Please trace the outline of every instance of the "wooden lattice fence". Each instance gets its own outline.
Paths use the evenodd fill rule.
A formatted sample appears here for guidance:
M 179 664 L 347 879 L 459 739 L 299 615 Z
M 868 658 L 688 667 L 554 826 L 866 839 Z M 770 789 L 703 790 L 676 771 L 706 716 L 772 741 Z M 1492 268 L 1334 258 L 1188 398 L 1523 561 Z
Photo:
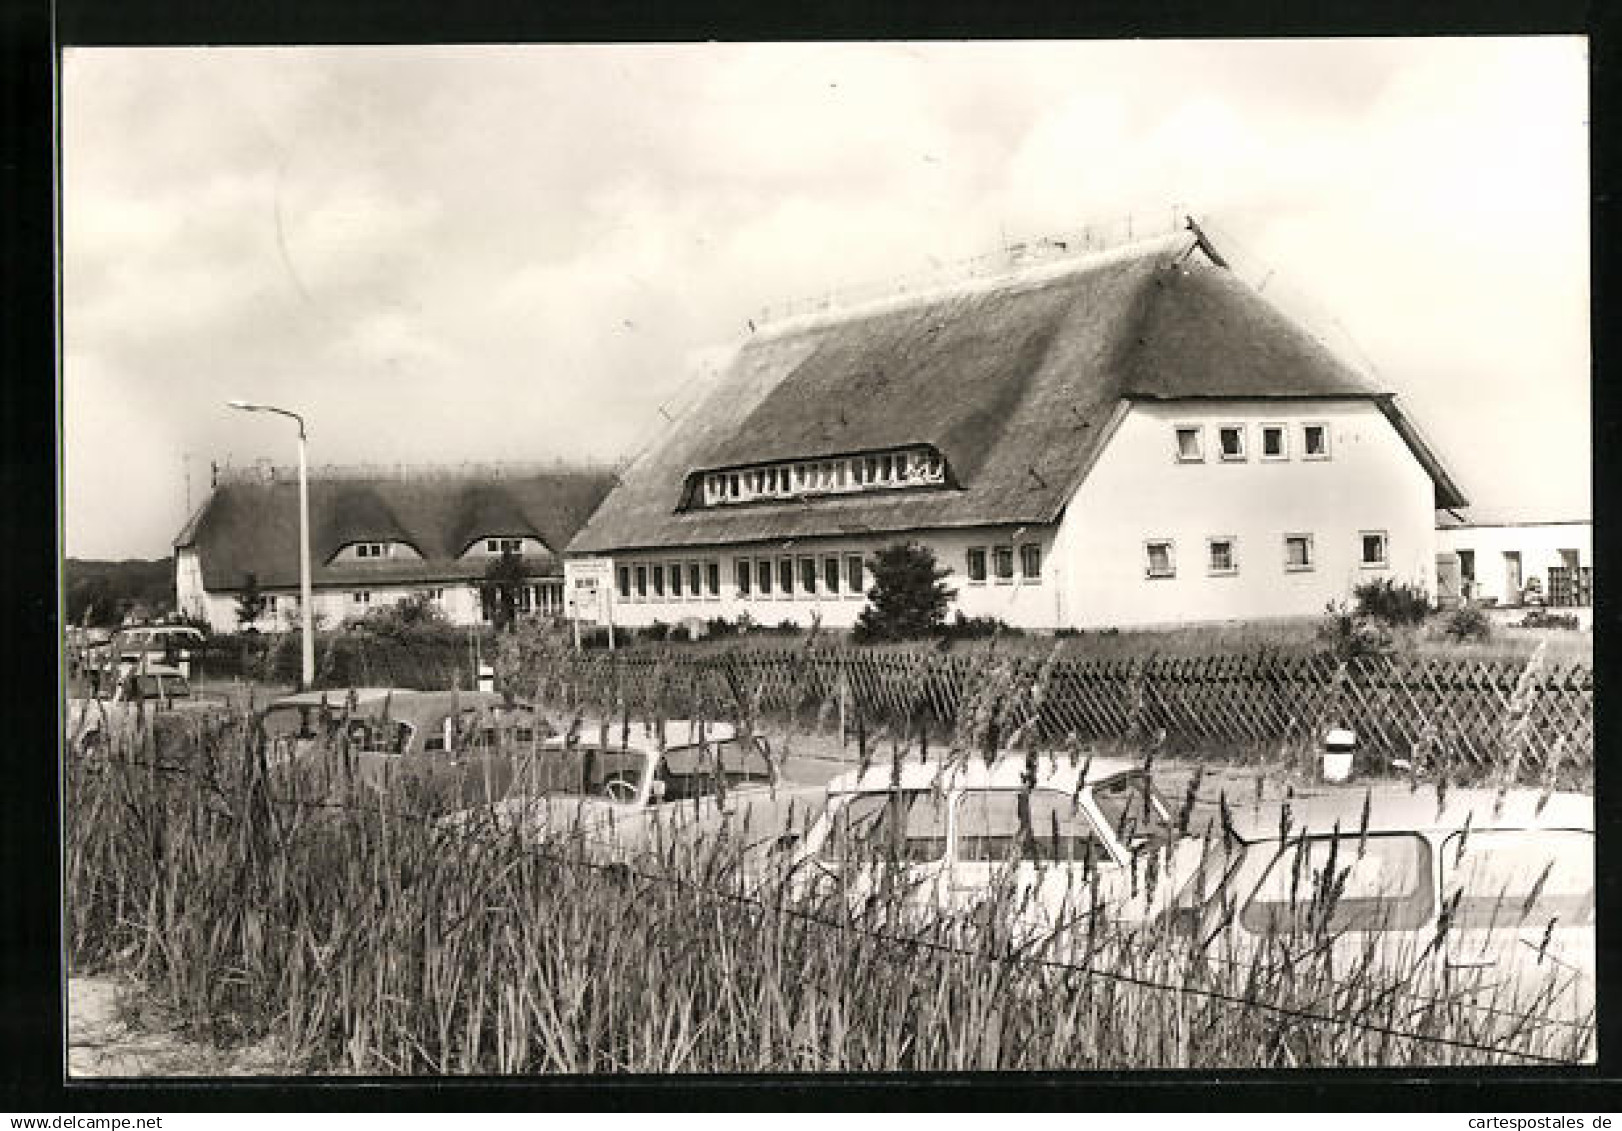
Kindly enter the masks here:
M 982 709 L 987 695 L 1005 700 L 1011 725 L 1034 718 L 1033 733 L 1046 743 L 1076 738 L 1155 741 L 1179 752 L 1222 757 L 1241 750 L 1314 743 L 1329 725 L 1349 726 L 1359 734 L 1363 750 L 1376 760 L 1409 759 L 1471 773 L 1504 769 L 1531 778 L 1552 767 L 1566 777 L 1591 773 L 1594 740 L 1592 672 L 1588 665 L 1424 657 L 1370 657 L 1343 666 L 1328 658 L 1261 654 L 1110 659 L 963 656 L 936 652 L 753 651 L 693 656 L 674 649 L 656 653 L 566 655 L 547 658 L 522 678 L 520 691 L 595 714 L 649 718 L 693 716 L 794 721 L 803 726 L 835 714 L 891 729 L 952 728 L 966 708 Z

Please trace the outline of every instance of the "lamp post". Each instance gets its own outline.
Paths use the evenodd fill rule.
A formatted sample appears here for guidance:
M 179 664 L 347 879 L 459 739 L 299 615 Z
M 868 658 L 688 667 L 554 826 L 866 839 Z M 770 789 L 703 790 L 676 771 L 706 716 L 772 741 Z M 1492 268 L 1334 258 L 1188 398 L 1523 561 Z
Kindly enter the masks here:
M 302 664 L 301 690 L 308 690 L 314 682 L 314 651 L 311 572 L 309 540 L 309 518 L 305 420 L 297 413 L 277 407 L 252 403 L 240 400 L 226 402 L 230 408 L 250 412 L 266 412 L 285 416 L 295 421 L 298 427 L 299 485 L 299 509 Z

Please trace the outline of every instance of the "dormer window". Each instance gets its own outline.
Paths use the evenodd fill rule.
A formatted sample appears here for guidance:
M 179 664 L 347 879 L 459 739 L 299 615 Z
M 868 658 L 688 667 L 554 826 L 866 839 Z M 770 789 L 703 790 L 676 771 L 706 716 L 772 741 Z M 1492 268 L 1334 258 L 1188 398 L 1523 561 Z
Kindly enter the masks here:
M 523 541 L 521 538 L 487 538 L 486 543 L 486 551 L 491 554 L 500 555 L 510 552 L 515 554 L 521 553 Z
M 388 556 L 388 544 L 384 542 L 364 542 L 355 544 L 354 550 L 356 559 L 381 559 Z
M 786 498 L 798 498 L 881 489 L 898 489 L 947 485 L 948 480 L 946 464 L 940 453 L 929 447 L 917 446 L 841 458 L 785 462 L 731 471 L 705 472 L 695 478 L 689 505 L 712 506 Z

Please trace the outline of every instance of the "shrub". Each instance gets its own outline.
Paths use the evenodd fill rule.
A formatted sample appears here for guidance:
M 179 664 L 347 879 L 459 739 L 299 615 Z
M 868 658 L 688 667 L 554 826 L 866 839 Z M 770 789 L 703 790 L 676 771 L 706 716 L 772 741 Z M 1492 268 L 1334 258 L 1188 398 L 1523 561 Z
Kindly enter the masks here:
M 581 649 L 607 649 L 609 642 L 609 629 L 605 626 L 600 627 L 584 628 L 581 631 Z M 632 630 L 616 625 L 613 629 L 614 647 L 619 648 L 629 647 L 634 641 L 635 636 Z
M 773 631 L 777 633 L 789 635 L 797 634 L 802 630 L 797 621 L 790 619 L 785 619 L 777 625 Z
M 1392 626 L 1422 624 L 1432 611 L 1430 595 L 1423 587 L 1405 582 L 1396 582 L 1389 578 L 1383 578 L 1358 585 L 1354 590 L 1357 613 Z
M 1362 658 L 1389 654 L 1393 647 L 1391 636 L 1364 613 L 1341 602 L 1330 601 L 1325 607 L 1325 620 L 1318 626 L 1316 635 L 1327 653 L 1339 662 L 1343 663 Z
M 721 617 L 707 619 L 706 626 L 706 635 L 711 638 L 723 637 L 740 633 L 742 629 L 741 625 L 727 620 Z
M 1491 621 L 1481 609 L 1474 606 L 1463 606 L 1453 611 L 1447 619 L 1443 630 L 1448 637 L 1457 641 L 1484 641 L 1490 638 L 1492 631 Z
M 1580 630 L 1580 619 L 1574 614 L 1562 614 L 1539 609 L 1529 610 L 1516 627 L 1529 628 L 1543 628 L 1569 630 Z
M 868 601 L 854 627 L 853 638 L 856 643 L 913 639 L 930 635 L 944 622 L 948 605 L 956 592 L 942 582 L 950 571 L 939 566 L 932 551 L 918 544 L 898 544 L 879 551 L 867 564 L 874 583 L 867 593 Z
M 966 640 L 986 638 L 996 635 L 1011 636 L 1024 636 L 1023 630 L 1008 625 L 998 617 L 965 617 L 961 611 L 956 611 L 953 620 L 942 625 L 937 633 L 945 640 Z
M 664 622 L 657 620 L 639 630 L 638 637 L 643 640 L 653 642 L 663 642 L 670 636 L 671 626 Z

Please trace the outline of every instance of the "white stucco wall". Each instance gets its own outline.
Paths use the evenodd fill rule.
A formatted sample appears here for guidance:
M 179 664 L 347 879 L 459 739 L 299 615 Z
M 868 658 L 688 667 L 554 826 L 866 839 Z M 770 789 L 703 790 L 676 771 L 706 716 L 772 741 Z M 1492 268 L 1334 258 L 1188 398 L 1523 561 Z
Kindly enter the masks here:
M 1368 402 L 1183 401 L 1134 403 L 1065 512 L 1052 556 L 1058 565 L 1060 624 L 1088 629 L 1319 614 L 1328 600 L 1347 597 L 1355 584 L 1385 576 L 1435 589 L 1434 489 L 1431 479 L 1375 405 Z M 1237 539 L 1238 572 L 1217 577 L 1209 573 L 1207 538 L 1227 535 Z M 1167 538 L 1175 543 L 1176 575 L 1169 578 L 1147 578 L 1145 542 Z M 1246 460 L 1228 463 L 1218 456 L 1217 427 L 1236 423 L 1247 426 Z M 1285 570 L 1285 534 L 1311 534 L 1316 562 L 1311 570 Z M 1176 459 L 1176 426 L 1204 425 L 1204 462 L 1184 463 Z M 1376 569 L 1361 565 L 1361 531 L 1386 531 L 1389 565 Z M 1329 426 L 1329 458 L 1303 459 L 1301 425 L 1310 422 Z M 1262 460 L 1261 424 L 1284 423 L 1289 442 L 1286 459 Z
M 1592 522 L 1559 523 L 1441 528 L 1436 533 L 1439 551 L 1474 551 L 1475 561 L 1476 596 L 1496 599 L 1499 604 L 1517 604 L 1521 593 L 1512 585 L 1508 573 L 1506 553 L 1520 554 L 1523 580 L 1535 576 L 1541 578 L 1545 599 L 1549 594 L 1548 568 L 1564 564 L 1563 550 L 1576 551 L 1579 566 L 1592 566 Z
M 439 602 L 451 624 L 474 625 L 482 623 L 480 602 L 476 590 L 469 584 L 413 584 L 404 586 L 368 586 L 371 601 L 364 604 L 354 601 L 351 590 L 317 589 L 313 595 L 313 608 L 319 627 L 332 628 L 351 617 L 362 615 L 369 609 L 400 600 L 426 589 L 440 589 L 443 595 Z M 242 630 L 237 619 L 237 595 L 233 593 L 200 592 L 200 596 L 194 597 L 189 606 L 182 597 L 181 608 L 205 617 L 214 632 L 230 633 Z M 297 588 L 264 591 L 275 601 L 252 626 L 260 632 L 287 631 L 299 627 L 299 600 Z M 177 557 L 177 573 L 181 565 Z
M 1049 558 L 1053 527 L 1029 528 L 1014 537 L 1017 527 L 1001 527 L 959 531 L 922 531 L 914 535 L 797 539 L 785 548 L 782 543 L 695 549 L 680 552 L 636 551 L 610 555 L 614 624 L 624 627 L 642 627 L 657 621 L 673 624 L 688 618 L 737 620 L 745 612 L 758 624 L 775 626 L 787 620 L 807 628 L 815 615 L 828 628 L 850 628 L 866 604 L 865 591 L 872 581 L 864 566 L 862 593 L 849 593 L 843 571 L 838 593 L 825 589 L 821 565 L 825 556 L 838 555 L 842 565 L 847 554 L 860 554 L 865 562 L 879 550 L 900 541 L 917 541 L 932 549 L 941 565 L 952 571 L 946 582 L 957 591 L 951 609 L 967 616 L 994 616 L 1011 625 L 1034 628 L 1051 627 L 1056 603 Z M 688 564 L 718 562 L 721 569 L 720 596 L 691 598 L 685 591 L 681 599 L 671 599 L 667 583 L 665 599 L 635 597 L 634 574 L 631 600 L 622 599 L 617 590 L 617 567 Z M 985 547 L 989 559 L 996 545 L 1015 546 L 1015 578 L 1010 582 L 969 582 L 966 555 L 970 547 Z M 814 594 L 800 593 L 797 571 L 795 593 L 784 597 L 776 583 L 776 562 L 785 557 L 795 560 L 810 556 L 818 562 L 818 584 Z M 754 584 L 748 597 L 740 596 L 736 580 L 736 562 L 746 560 L 752 564 L 764 557 L 774 562 L 773 593 L 763 598 Z M 1022 577 L 1017 546 L 1028 543 L 1041 546 L 1043 577 L 1033 580 Z
M 918 531 L 911 535 L 796 539 L 792 543 L 619 553 L 606 557 L 614 568 L 613 623 L 626 627 L 720 617 L 734 622 L 744 611 L 762 625 L 791 620 L 805 628 L 817 613 L 828 628 L 849 628 L 866 602 L 859 594 L 821 592 L 815 594 L 740 598 L 734 578 L 737 559 L 863 554 L 909 537 L 933 548 L 957 593 L 952 609 L 1026 628 L 1137 626 L 1320 614 L 1328 600 L 1348 598 L 1355 584 L 1383 576 L 1435 589 L 1434 486 L 1429 476 L 1375 405 L 1368 402 L 1199 401 L 1132 405 L 1057 526 Z M 722 586 L 719 597 L 645 598 L 625 600 L 617 592 L 617 566 L 719 561 Z M 1010 583 L 967 581 L 966 550 L 999 545 L 1016 547 L 1016 578 Z M 1176 545 L 1176 577 L 1145 577 L 1145 541 L 1170 538 Z M 1174 428 L 1182 423 L 1204 425 L 1206 457 L 1202 463 L 1177 462 Z M 1214 577 L 1207 571 L 1207 537 L 1236 538 L 1239 570 Z M 1247 427 L 1247 459 L 1233 462 L 1218 459 L 1217 426 L 1236 423 Z M 1314 554 L 1311 570 L 1285 570 L 1285 534 L 1311 534 Z M 1330 438 L 1328 459 L 1302 459 L 1302 424 L 1324 424 Z M 1289 440 L 1286 458 L 1262 460 L 1261 424 L 1284 424 Z M 1361 533 L 1385 532 L 1388 550 L 1384 567 L 1361 565 Z M 1042 577 L 1034 582 L 1018 576 L 1017 546 L 1035 542 L 1042 550 Z

